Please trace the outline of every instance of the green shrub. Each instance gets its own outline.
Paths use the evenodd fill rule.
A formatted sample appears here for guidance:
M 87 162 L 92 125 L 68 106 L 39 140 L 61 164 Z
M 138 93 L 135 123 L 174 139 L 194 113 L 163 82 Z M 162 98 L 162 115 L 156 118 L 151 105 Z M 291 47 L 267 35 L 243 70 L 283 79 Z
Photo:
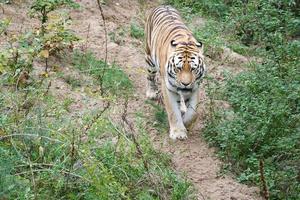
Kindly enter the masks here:
M 229 5 L 231 5 L 231 1 L 214 0 L 210 1 L 200 0 L 183 0 L 185 1 L 179 0 L 166 0 L 165 3 L 168 4 L 173 5 L 179 9 L 179 10 L 183 10 L 188 12 L 188 14 L 194 15 L 200 13 L 206 14 L 208 15 L 212 15 L 216 17 L 225 17 L 228 12 L 229 8 Z M 185 12 L 182 16 L 186 15 L 186 13 Z
M 72 0 L 36 0 L 32 3 L 31 8 L 30 13 L 29 13 L 31 17 L 35 17 L 39 19 L 41 23 L 42 31 L 44 31 L 44 24 L 48 22 L 49 14 L 51 12 L 58 9 L 58 8 L 67 7 L 77 8 L 80 6 Z
M 206 26 L 195 32 L 196 37 L 203 41 L 209 48 L 205 48 L 206 54 L 211 55 L 210 52 L 216 52 L 220 46 L 226 45 L 245 55 L 253 55 L 253 48 L 256 56 L 260 56 L 263 61 L 262 63 L 251 63 L 249 67 L 236 76 L 227 75 L 224 84 L 212 79 L 208 79 L 209 85 L 206 89 L 210 99 L 209 107 L 210 111 L 205 132 L 205 136 L 210 143 L 218 147 L 220 156 L 227 162 L 229 167 L 238 175 L 238 180 L 261 185 L 261 175 L 259 171 L 259 161 L 264 161 L 264 173 L 271 199 L 299 199 L 300 189 L 299 173 L 300 144 L 300 114 L 299 110 L 300 94 L 300 67 L 299 63 L 300 53 L 300 42 L 296 39 L 299 34 L 299 21 L 296 11 L 299 5 L 294 0 L 282 1 L 265 1 L 261 0 L 255 1 L 214 1 L 210 2 L 194 1 L 168 1 L 185 11 L 184 7 L 195 5 L 192 9 L 194 13 L 204 13 L 219 24 L 212 27 L 209 22 Z M 222 108 L 216 101 L 226 101 L 232 106 L 227 109 Z M 216 15 L 218 9 L 225 8 Z
M 299 170 L 300 146 L 299 118 L 300 86 L 299 67 L 291 62 L 285 63 L 286 69 L 284 65 L 278 65 L 271 61 L 263 65 L 254 65 L 254 70 L 243 72 L 237 76 L 226 80 L 227 84 L 223 93 L 225 99 L 231 104 L 233 113 L 227 111 L 219 118 L 214 118 L 212 122 L 207 127 L 205 135 L 211 142 L 220 148 L 222 157 L 230 162 L 234 171 L 239 174 L 239 180 L 254 182 L 260 185 L 259 160 L 265 161 L 265 174 L 272 199 L 299 199 L 300 185 L 298 177 Z M 292 48 L 289 55 L 292 60 L 299 56 L 293 48 L 300 48 L 299 44 L 294 47 L 283 47 L 286 48 Z

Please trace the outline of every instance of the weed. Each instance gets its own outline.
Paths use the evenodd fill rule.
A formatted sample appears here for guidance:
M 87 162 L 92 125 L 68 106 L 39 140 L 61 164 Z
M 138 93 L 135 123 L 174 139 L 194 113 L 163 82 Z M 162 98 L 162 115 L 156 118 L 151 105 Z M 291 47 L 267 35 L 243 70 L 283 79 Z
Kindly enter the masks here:
M 144 37 L 144 29 L 140 27 L 137 23 L 131 23 L 130 30 L 130 36 L 137 39 L 140 39 Z

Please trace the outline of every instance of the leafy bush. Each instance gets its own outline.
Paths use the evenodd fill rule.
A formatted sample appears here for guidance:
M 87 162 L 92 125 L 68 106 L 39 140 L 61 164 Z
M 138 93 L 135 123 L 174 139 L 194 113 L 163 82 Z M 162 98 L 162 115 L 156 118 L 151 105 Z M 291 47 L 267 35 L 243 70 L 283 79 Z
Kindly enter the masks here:
M 210 125 L 207 127 L 205 135 L 211 142 L 220 148 L 222 157 L 231 162 L 233 170 L 240 174 L 239 180 L 260 183 L 259 164 L 259 160 L 265 161 L 265 174 L 272 199 L 299 199 L 300 185 L 298 177 L 299 171 L 300 145 L 299 118 L 300 86 L 299 67 L 293 63 L 299 56 L 299 52 L 294 50 L 300 47 L 298 43 L 285 48 L 289 51 L 284 51 L 291 61 L 280 65 L 276 64 L 276 60 L 271 61 L 262 65 L 254 65 L 252 70 L 244 72 L 235 77 L 229 78 L 223 94 L 224 99 L 231 103 L 233 114 L 227 110 L 220 118 L 214 118 Z
M 34 56 L 36 55 L 36 52 L 39 48 L 35 46 L 30 44 L 33 38 L 33 34 L 30 32 L 26 33 L 28 34 L 15 35 L 10 38 L 9 39 L 8 44 L 6 48 L 0 50 L 0 75 L 2 75 L 8 79 L 10 83 L 17 83 L 19 80 L 20 82 L 20 78 L 24 73 L 28 74 L 32 69 L 32 65 Z
M 49 17 L 49 13 L 62 7 L 69 7 L 76 8 L 80 5 L 76 4 L 73 0 L 36 0 L 32 3 L 30 13 L 31 17 L 35 17 L 39 19 L 41 23 L 42 29 L 43 32 L 44 30 L 44 24 L 47 23 Z
M 196 31 L 195 35 L 204 41 L 204 45 L 208 44 L 210 52 L 218 51 L 219 46 L 225 44 L 247 54 L 253 54 L 250 50 L 255 48 L 255 54 L 263 59 L 263 63 L 251 63 L 248 69 L 236 76 L 226 75 L 225 86 L 214 79 L 208 80 L 210 86 L 206 88 L 208 94 L 210 98 L 210 111 L 209 120 L 205 130 L 205 138 L 220 149 L 219 153 L 228 163 L 230 169 L 237 173 L 239 180 L 254 183 L 261 186 L 260 161 L 264 162 L 264 174 L 271 199 L 299 199 L 300 189 L 299 173 L 300 144 L 300 114 L 299 109 L 300 95 L 300 74 L 299 55 L 300 43 L 296 38 L 299 33 L 299 21 L 296 10 L 299 5 L 294 0 L 282 1 L 238 1 L 180 1 L 168 1 L 179 8 L 190 7 L 195 3 L 193 8 L 194 13 L 203 13 L 214 17 L 218 22 L 220 26 L 212 26 L 208 23 L 204 28 Z M 225 101 L 230 104 L 231 108 L 224 109 L 215 101 Z M 215 13 L 220 7 L 225 7 L 219 14 Z M 234 38 L 224 42 L 223 38 Z M 213 37 L 217 38 L 217 42 L 214 41 Z M 236 43 L 237 39 L 241 44 Z
M 230 13 L 225 21 L 229 24 L 228 25 L 227 29 L 231 31 L 234 30 L 239 39 L 246 45 L 253 44 L 260 44 L 268 40 L 269 34 L 280 33 L 286 38 L 299 34 L 298 28 L 300 24 L 300 20 L 296 17 L 295 13 L 290 11 L 295 7 L 296 3 L 292 0 L 286 1 L 287 2 L 277 1 L 269 2 L 267 1 L 262 0 L 258 1 L 251 1 L 247 3 L 239 2 L 235 5 L 230 8 Z
M 228 3 L 230 5 L 232 1 L 213 0 L 209 1 L 201 0 L 183 0 L 185 1 L 179 0 L 166 0 L 165 2 L 166 4 L 170 4 L 176 6 L 179 10 L 184 9 L 186 12 L 188 9 L 188 14 L 198 14 L 199 12 L 205 14 L 212 15 L 216 17 L 225 17 L 229 9 Z
M 64 15 L 59 12 L 58 17 L 53 17 L 49 16 L 51 12 L 56 11 L 61 8 L 66 7 L 77 8 L 80 6 L 72 0 L 36 0 L 31 4 L 31 9 L 29 13 L 31 17 L 39 18 L 41 26 L 37 34 L 39 36 L 40 46 L 41 44 L 42 57 L 48 58 L 50 54 L 52 55 L 56 53 L 61 50 L 65 49 L 66 47 L 73 48 L 73 42 L 79 40 L 70 30 L 66 28 L 70 21 L 70 19 L 67 19 L 69 15 Z

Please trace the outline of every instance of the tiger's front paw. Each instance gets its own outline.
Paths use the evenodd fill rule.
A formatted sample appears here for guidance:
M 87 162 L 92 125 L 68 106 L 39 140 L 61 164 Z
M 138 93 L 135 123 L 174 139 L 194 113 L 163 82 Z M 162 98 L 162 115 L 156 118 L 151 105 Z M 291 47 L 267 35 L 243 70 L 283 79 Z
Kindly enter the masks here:
M 170 135 L 169 135 L 171 139 L 176 140 L 178 139 L 181 140 L 187 139 L 187 130 L 184 128 L 174 128 L 176 129 L 171 129 L 170 131 Z

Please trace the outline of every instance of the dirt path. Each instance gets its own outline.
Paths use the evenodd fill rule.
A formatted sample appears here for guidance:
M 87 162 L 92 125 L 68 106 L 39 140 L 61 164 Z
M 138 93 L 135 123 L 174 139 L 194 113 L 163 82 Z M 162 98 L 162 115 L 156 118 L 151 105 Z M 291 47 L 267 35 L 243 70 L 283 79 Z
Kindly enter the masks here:
M 194 185 L 197 191 L 197 195 L 198 199 L 206 199 L 219 200 L 223 199 L 238 200 L 243 200 L 260 199 L 258 192 L 258 188 L 252 188 L 239 183 L 228 175 L 219 175 L 222 163 L 218 159 L 215 154 L 214 149 L 209 147 L 201 136 L 201 131 L 204 112 L 204 107 L 199 109 L 200 117 L 198 123 L 186 141 L 173 142 L 168 139 L 168 133 L 156 134 L 154 130 L 151 136 L 156 148 L 166 153 L 171 154 L 172 160 L 176 169 L 179 173 L 185 173 Z M 126 34 L 122 38 L 118 38 L 113 41 L 110 39 L 108 45 L 108 58 L 109 62 L 116 62 L 127 72 L 133 81 L 136 89 L 135 101 L 131 105 L 132 112 L 142 108 L 149 113 L 149 109 L 145 104 L 145 93 L 146 77 L 144 68 L 145 64 L 144 60 L 143 45 L 139 40 L 134 39 L 129 36 L 130 23 L 134 21 L 142 24 L 143 18 L 142 6 L 136 0 L 122 1 L 110 0 L 108 4 L 103 7 L 109 35 L 118 36 L 118 33 Z M 82 0 L 78 2 L 83 6 L 80 10 L 72 12 L 73 25 L 72 29 L 83 38 L 87 38 L 87 44 L 89 49 L 96 53 L 97 57 L 104 58 L 104 30 L 101 22 L 100 13 L 97 7 L 96 1 L 90 0 Z M 209 66 L 215 62 L 211 61 L 208 66 L 208 73 L 217 73 L 211 68 L 218 68 L 218 66 Z M 205 93 L 201 90 L 201 98 L 205 102 Z M 152 7 L 157 3 L 150 2 L 147 8 Z

